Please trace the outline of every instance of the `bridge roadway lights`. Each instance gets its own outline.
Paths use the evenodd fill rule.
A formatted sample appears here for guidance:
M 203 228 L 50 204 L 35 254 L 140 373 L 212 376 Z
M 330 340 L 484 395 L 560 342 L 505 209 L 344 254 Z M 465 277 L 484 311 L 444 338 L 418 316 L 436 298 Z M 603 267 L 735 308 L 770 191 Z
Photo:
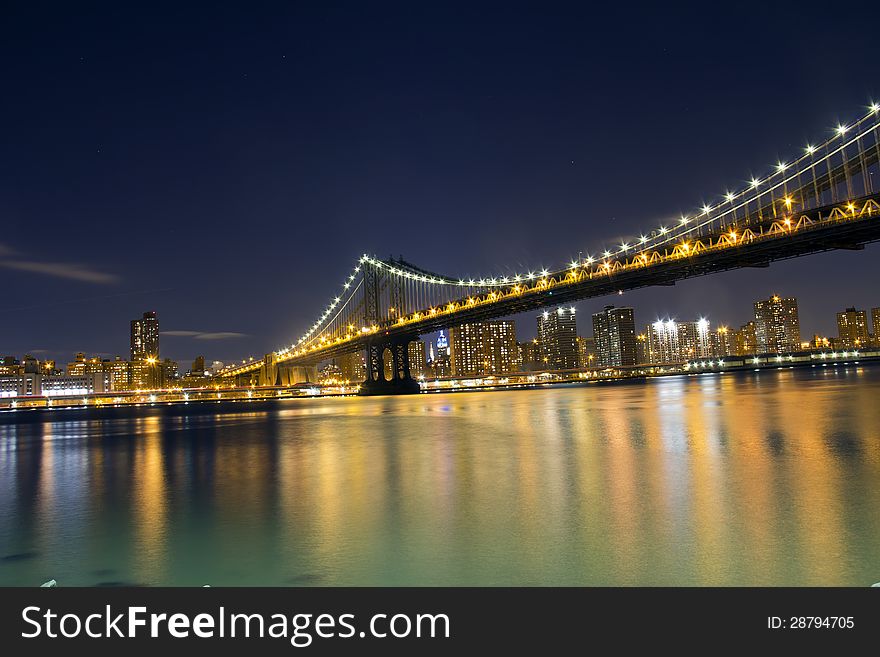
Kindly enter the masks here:
M 367 396 L 374 395 L 391 395 L 419 393 L 421 389 L 419 383 L 411 377 L 409 359 L 408 344 L 417 338 L 417 336 L 396 336 L 392 338 L 386 338 L 377 336 L 376 340 L 369 343 L 367 348 L 366 359 L 367 379 L 361 386 L 359 394 Z M 391 358 L 390 362 L 392 374 L 391 381 L 385 378 L 385 361 L 389 353 Z

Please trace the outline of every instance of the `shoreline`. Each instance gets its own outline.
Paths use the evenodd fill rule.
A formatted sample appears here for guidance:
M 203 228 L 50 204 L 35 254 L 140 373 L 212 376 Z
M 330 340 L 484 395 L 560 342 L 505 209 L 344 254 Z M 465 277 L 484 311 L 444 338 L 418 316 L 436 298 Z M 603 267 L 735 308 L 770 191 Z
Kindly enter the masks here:
M 644 384 L 653 379 L 681 376 L 723 375 L 728 373 L 755 372 L 815 368 L 862 367 L 880 364 L 880 354 L 862 355 L 831 358 L 813 353 L 809 359 L 795 360 L 795 356 L 736 358 L 730 364 L 707 361 L 672 371 L 658 371 L 654 368 L 634 368 L 631 374 L 603 376 L 589 376 L 593 371 L 582 372 L 565 378 L 552 378 L 552 373 L 519 373 L 487 382 L 482 379 L 456 380 L 446 387 L 423 382 L 420 394 L 483 392 L 510 390 L 530 390 L 560 386 L 613 385 L 635 385 Z M 18 401 L 0 409 L 0 424 L 13 423 L 27 415 L 33 417 L 58 411 L 78 414 L 133 407 L 176 407 L 191 406 L 208 409 L 210 404 L 250 404 L 297 399 L 316 399 L 360 396 L 356 390 L 322 392 L 318 394 L 302 394 L 302 388 L 246 389 L 153 391 L 149 393 L 116 393 L 112 395 L 100 393 L 87 397 L 51 398 L 24 398 L 29 404 Z M 460 382 L 475 381 L 470 384 Z

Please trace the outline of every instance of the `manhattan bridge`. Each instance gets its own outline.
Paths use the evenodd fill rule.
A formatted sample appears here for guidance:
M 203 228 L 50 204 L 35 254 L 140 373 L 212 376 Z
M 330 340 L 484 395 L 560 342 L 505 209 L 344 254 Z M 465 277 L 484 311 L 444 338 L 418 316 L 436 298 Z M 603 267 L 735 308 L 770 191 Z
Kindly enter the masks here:
M 674 284 L 678 280 L 746 267 L 767 267 L 773 261 L 838 249 L 862 250 L 865 244 L 880 239 L 880 104 L 871 104 L 868 113 L 853 123 L 837 125 L 831 137 L 820 143 L 810 144 L 790 160 L 777 162 L 768 173 L 667 224 L 650 229 L 619 244 L 552 270 L 526 271 L 517 274 L 468 279 L 429 271 L 407 261 L 362 255 L 308 330 L 291 344 L 263 357 L 228 366 L 216 374 L 221 380 L 238 385 L 274 384 L 279 369 L 310 365 L 356 351 L 366 352 L 366 380 L 361 387 L 362 394 L 388 394 L 418 392 L 418 383 L 411 377 L 407 345 L 421 335 L 442 329 L 649 286 Z

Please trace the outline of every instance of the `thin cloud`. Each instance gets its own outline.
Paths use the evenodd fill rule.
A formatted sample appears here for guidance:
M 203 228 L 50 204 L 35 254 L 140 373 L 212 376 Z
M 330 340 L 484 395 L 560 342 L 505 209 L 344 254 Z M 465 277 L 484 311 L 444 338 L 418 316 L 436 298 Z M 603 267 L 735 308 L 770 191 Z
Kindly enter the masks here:
M 248 334 L 236 332 L 205 332 L 186 330 L 172 330 L 170 331 L 162 331 L 161 335 L 176 337 L 188 337 L 199 340 L 217 340 L 241 338 L 248 337 Z
M 18 260 L 0 259 L 0 267 L 16 270 L 30 272 L 61 278 L 99 284 L 110 284 L 117 283 L 120 279 L 116 275 L 100 272 L 83 265 L 68 263 L 29 261 L 31 260 Z M 0 244 L 0 256 L 8 255 L 13 253 Z

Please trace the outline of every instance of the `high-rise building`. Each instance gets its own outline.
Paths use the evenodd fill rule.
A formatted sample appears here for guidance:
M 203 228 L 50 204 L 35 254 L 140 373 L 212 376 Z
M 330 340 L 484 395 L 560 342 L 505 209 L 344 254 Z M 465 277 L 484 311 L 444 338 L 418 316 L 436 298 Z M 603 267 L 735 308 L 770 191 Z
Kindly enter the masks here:
M 336 359 L 339 366 L 342 379 L 351 383 L 356 383 L 366 381 L 366 372 L 365 353 L 362 351 L 356 351 L 341 356 Z
M 566 308 L 560 307 L 552 311 L 548 310 L 537 316 L 537 333 L 542 355 L 542 361 L 546 359 L 546 369 L 573 369 L 578 367 L 576 316 L 574 307 Z
M 430 344 L 428 357 L 429 363 L 429 373 L 432 378 L 448 377 L 452 375 L 451 362 L 451 352 L 448 339 L 443 330 L 441 330 L 435 344 Z
M 722 358 L 733 355 L 734 351 L 733 338 L 734 336 L 727 326 L 721 326 L 710 334 L 711 338 L 711 356 L 718 358 Z
M 759 353 L 781 353 L 793 351 L 798 351 L 801 347 L 800 330 L 797 300 L 791 297 L 785 299 L 775 295 L 767 299 L 754 302 L 756 335 Z
M 591 368 L 596 366 L 597 362 L 597 357 L 595 339 L 592 337 L 578 336 L 578 359 L 579 367 L 584 368 Z
M 597 353 L 599 365 L 605 367 L 631 366 L 636 364 L 636 336 L 633 309 L 628 307 L 618 308 L 607 306 L 602 311 L 593 315 L 592 320 Z
M 868 312 L 851 307 L 837 313 L 838 340 L 841 347 L 847 349 L 858 349 L 867 346 L 870 342 L 867 313 Z
M 478 376 L 508 373 L 519 370 L 519 352 L 516 340 L 515 322 L 507 320 L 460 325 L 450 330 L 452 372 L 454 376 Z
M 192 376 L 205 376 L 205 360 L 204 356 L 200 355 L 196 357 L 191 366 L 190 372 Z
M 657 364 L 665 364 L 681 362 L 680 356 L 681 350 L 679 338 L 678 324 L 673 320 L 658 320 L 646 328 L 647 340 L 647 358 L 646 363 Z
M 739 328 L 734 335 L 734 354 L 738 356 L 744 356 L 753 355 L 758 352 L 758 346 L 756 330 L 756 322 L 750 321 Z
M 518 343 L 519 349 L 519 360 L 522 371 L 534 371 L 543 369 L 543 364 L 542 360 L 540 344 L 537 338 L 532 340 Z
M 151 311 L 143 313 L 143 319 L 131 320 L 131 331 L 130 340 L 131 360 L 134 361 L 146 360 L 148 358 L 157 358 L 159 353 L 159 325 L 156 312 Z
M 680 350 L 680 359 L 683 361 L 700 358 L 708 358 L 712 356 L 709 325 L 709 321 L 702 317 L 698 321 L 678 322 Z
M 408 351 L 410 374 L 412 377 L 416 377 L 424 376 L 426 368 L 426 360 L 425 343 L 421 340 L 416 340 L 409 343 L 407 347 Z
M 711 340 L 708 320 L 702 318 L 698 321 L 680 322 L 670 319 L 657 321 L 646 328 L 647 344 L 646 362 L 653 364 L 668 364 L 681 363 L 691 359 L 700 358 L 709 358 L 712 354 Z
M 880 347 L 880 307 L 872 308 L 871 312 L 872 320 L 873 340 L 874 346 Z
M 636 362 L 638 365 L 651 364 L 650 337 L 652 326 L 648 326 L 645 331 L 636 336 Z

